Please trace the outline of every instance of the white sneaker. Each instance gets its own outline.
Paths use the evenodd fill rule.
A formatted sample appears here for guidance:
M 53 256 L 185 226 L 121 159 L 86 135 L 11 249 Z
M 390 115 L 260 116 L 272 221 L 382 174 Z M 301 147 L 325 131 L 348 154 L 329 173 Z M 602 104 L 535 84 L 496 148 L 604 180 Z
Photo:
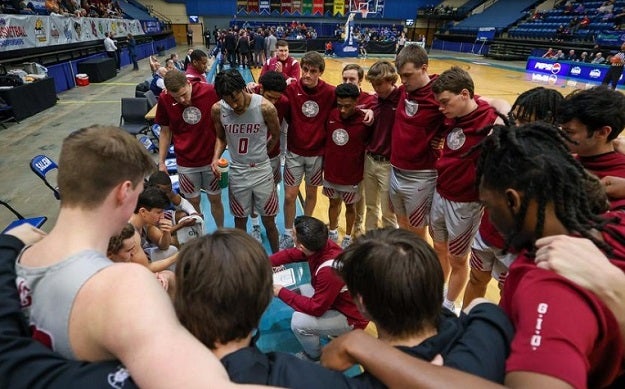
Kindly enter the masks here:
M 285 234 L 280 237 L 279 245 L 279 249 L 282 250 L 290 248 L 294 248 L 295 244 L 292 237 L 288 235 Z
M 338 231 L 329 231 L 329 232 L 328 236 L 330 240 L 335 241 L 333 242 L 338 243 L 339 236 Z
M 253 225 L 252 231 L 250 233 L 251 236 L 260 243 L 262 244 L 263 240 L 262 239 L 261 229 L 260 225 Z
M 344 249 L 351 245 L 352 241 L 352 238 L 350 237 L 344 237 L 341 244 L 341 248 Z

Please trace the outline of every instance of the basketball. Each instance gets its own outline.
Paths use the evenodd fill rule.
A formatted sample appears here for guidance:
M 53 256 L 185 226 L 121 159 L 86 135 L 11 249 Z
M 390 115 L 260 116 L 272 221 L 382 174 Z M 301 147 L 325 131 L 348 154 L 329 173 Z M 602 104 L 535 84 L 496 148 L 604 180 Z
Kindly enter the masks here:
M 618 55 L 614 55 L 610 60 L 611 63 L 614 64 L 622 64 L 623 62 L 623 57 Z

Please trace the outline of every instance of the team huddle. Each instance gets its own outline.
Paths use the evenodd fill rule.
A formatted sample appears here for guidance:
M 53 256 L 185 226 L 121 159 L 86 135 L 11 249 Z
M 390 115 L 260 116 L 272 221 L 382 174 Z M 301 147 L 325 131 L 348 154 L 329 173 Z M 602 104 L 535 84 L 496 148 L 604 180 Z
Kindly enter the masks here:
M 69 361 L 26 340 L 27 329 L 0 331 L 0 366 L 37 364 L 29 371 L 43 386 L 62 385 L 173 387 L 208 385 L 229 388 L 230 382 L 293 387 L 496 387 L 619 387 L 625 365 L 623 274 L 625 267 L 625 155 L 617 138 L 625 126 L 625 95 L 601 86 L 563 96 L 557 91 L 540 87 L 523 92 L 513 104 L 477 94 L 469 72 L 459 67 L 428 75 L 428 55 L 420 46 L 404 46 L 394 63 L 378 61 L 365 71 L 352 63 L 343 69 L 343 83 L 335 87 L 321 80 L 326 65 L 320 53 L 306 52 L 299 62 L 286 55 L 288 73 L 263 68 L 258 84 L 247 84 L 236 68 L 218 72 L 213 86 L 175 71 L 166 73 L 155 121 L 161 126 L 158 173 L 154 175 L 152 159 L 135 139 L 116 128 L 92 127 L 76 131 L 64 141 L 59 164 L 59 187 L 62 197 L 60 219 L 47 238 L 21 251 L 22 242 L 0 240 L 0 253 L 16 270 L 19 293 L 0 282 L 0 291 L 9 303 L 14 326 L 23 325 L 19 304 L 28 314 L 33 335 Z M 162 285 L 175 285 L 168 298 L 144 267 L 108 262 L 106 245 L 130 219 L 129 236 L 139 241 L 137 229 L 166 252 L 173 229 L 184 227 L 161 222 L 157 213 L 172 203 L 189 215 L 200 214 L 200 193 L 205 190 L 218 231 L 185 243 L 175 261 L 175 274 L 158 267 Z M 262 353 L 254 344 L 255 329 L 273 294 L 295 309 L 290 325 L 304 352 L 303 359 L 279 353 Z M 271 267 L 306 260 L 311 270 L 311 290 L 294 291 L 272 284 Z M 223 153 L 229 150 L 228 198 L 236 229 L 223 229 Z M 182 198 L 172 191 L 165 164 L 170 144 L 174 144 Z M 329 199 L 328 226 L 313 217 L 319 185 Z M 481 299 L 491 278 L 496 278 L 502 293 L 500 308 Z M 284 181 L 284 230 L 281 237 L 274 219 L 280 209 L 276 185 Z M 268 257 L 257 241 L 259 216 L 274 254 Z M 27 372 L 0 368 L 0 378 L 20 385 Z M 351 379 L 338 372 L 358 362 L 367 372 Z M 304 216 L 295 217 L 297 196 L 304 180 Z M 345 234 L 340 241 L 337 220 L 345 207 Z M 363 79 L 371 83 L 375 95 L 360 90 Z M 377 327 L 377 339 L 365 332 L 370 321 Z M 13 280 L 16 275 L 0 267 L 0 277 Z M 323 347 L 320 337 L 341 336 Z M 111 257 L 125 248 L 121 237 Z M 16 236 L 27 243 L 31 237 L 21 231 Z M 144 189 L 143 178 L 150 174 L 150 186 Z M 94 182 L 83 182 L 87 170 Z M 249 216 L 254 230 L 246 234 Z

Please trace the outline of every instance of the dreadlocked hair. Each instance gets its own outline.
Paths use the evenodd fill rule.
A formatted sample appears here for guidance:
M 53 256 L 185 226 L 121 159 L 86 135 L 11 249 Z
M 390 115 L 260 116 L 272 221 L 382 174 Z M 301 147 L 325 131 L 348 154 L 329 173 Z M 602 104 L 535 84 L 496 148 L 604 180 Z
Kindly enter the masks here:
M 564 134 L 553 125 L 543 122 L 535 122 L 518 127 L 512 126 L 493 126 L 491 134 L 469 152 L 481 152 L 477 164 L 477 180 L 483 187 L 501 192 L 508 188 L 513 188 L 523 193 L 521 206 L 515 217 L 514 230 L 507 234 L 506 250 L 514 237 L 522 230 L 530 200 L 536 201 L 538 207 L 535 237 L 541 237 L 544 229 L 546 205 L 553 204 L 556 216 L 569 232 L 589 239 L 608 254 L 612 253 L 611 247 L 591 234 L 592 228 L 607 233 L 625 245 L 625 238 L 604 227 L 617 220 L 600 217 L 596 212 L 596 200 L 591 200 L 586 190 L 589 181 L 595 180 L 568 151 Z M 533 242 L 531 247 L 526 247 L 533 253 Z
M 561 103 L 564 99 L 563 95 L 557 90 L 541 87 L 537 87 L 526 91 L 519 95 L 512 106 L 509 114 L 512 124 L 516 119 L 523 123 L 527 123 L 539 120 L 554 124 L 556 120 L 556 114 Z

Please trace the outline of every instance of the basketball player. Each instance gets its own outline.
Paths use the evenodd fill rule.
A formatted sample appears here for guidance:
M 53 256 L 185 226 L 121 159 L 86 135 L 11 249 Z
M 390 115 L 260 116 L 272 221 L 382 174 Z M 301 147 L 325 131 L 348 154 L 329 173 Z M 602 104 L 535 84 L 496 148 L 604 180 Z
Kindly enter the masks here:
M 235 219 L 235 228 L 246 231 L 247 220 L 254 206 L 261 217 L 273 252 L 278 252 L 278 232 L 275 223 L 275 216 L 278 211 L 278 199 L 268 152 L 273 149 L 280 136 L 280 126 L 276 109 L 273 104 L 259 95 L 248 93 L 242 76 L 235 68 L 217 74 L 215 81 L 216 92 L 222 100 L 212 106 L 212 115 L 217 136 L 214 152 L 212 167 L 215 175 L 220 176 L 218 162 L 228 143 L 231 160 L 229 178 L 229 195 L 230 209 Z
M 215 133 L 211 130 L 214 126 L 209 110 L 219 99 L 213 86 L 205 83 L 191 82 L 180 72 L 168 72 L 165 77 L 165 83 L 167 90 L 159 99 L 155 122 L 161 126 L 161 132 L 159 142 L 159 171 L 168 172 L 165 163 L 169 146 L 173 142 L 176 153 L 181 192 L 194 207 L 198 214 L 201 214 L 200 203 L 200 189 L 206 190 L 210 202 L 211 213 L 218 228 L 223 226 L 224 215 L 221 200 L 221 190 L 218 184 L 218 180 L 211 170 L 212 152 L 215 147 Z
M 375 95 L 362 90 L 361 86 L 364 76 L 364 71 L 360 65 L 356 64 L 348 64 L 343 68 L 342 75 L 343 83 L 351 83 L 358 86 L 360 93 L 356 105 L 357 108 L 371 110 L 375 103 Z M 359 187 L 359 196 L 360 198 L 356 204 L 356 216 L 354 228 L 354 235 L 358 236 L 364 233 L 365 203 L 364 189 L 361 184 Z
M 304 176 L 306 181 L 306 195 L 304 205 L 304 215 L 312 215 L 316 205 L 317 195 L 317 187 L 322 184 L 322 168 L 325 139 L 325 132 L 324 128 L 330 111 L 334 106 L 335 100 L 334 87 L 319 79 L 325 69 L 325 62 L 322 56 L 316 52 L 307 52 L 301 59 L 302 74 L 300 80 L 289 85 L 285 93 L 289 102 L 287 148 L 284 173 L 285 194 L 284 213 L 285 233 L 281 239 L 280 248 L 294 247 L 293 234 L 293 223 L 295 216 L 295 204 L 299 191 L 299 187 Z
M 621 93 L 610 89 L 604 86 L 598 86 L 593 88 L 574 92 L 567 96 L 562 102 L 557 113 L 557 119 L 563 130 L 573 140 L 569 144 L 570 151 L 576 154 L 579 160 L 586 169 L 600 178 L 608 176 L 625 178 L 625 155 L 615 151 L 613 140 L 619 136 L 625 126 L 625 96 Z M 609 198 L 612 210 L 625 209 L 625 199 L 612 196 Z
M 119 359 L 129 370 L 120 369 L 119 376 L 127 378 L 130 371 L 138 387 L 200 387 L 228 385 L 226 373 L 218 360 L 179 324 L 167 294 L 154 280 L 154 275 L 141 265 L 122 263 L 114 264 L 105 256 L 109 238 L 118 233 L 127 222 L 143 188 L 143 178 L 153 170 L 153 161 L 141 144 L 129 134 L 116 127 L 94 126 L 73 132 L 63 142 L 59 163 L 58 185 L 63 195 L 57 223 L 46 237 L 22 252 L 15 265 L 22 306 L 28 317 L 34 337 L 69 359 L 84 361 L 102 361 Z M 109 374 L 109 381 L 121 386 L 117 381 L 117 373 Z M 170 367 L 155 369 L 155 365 Z
M 346 222 L 345 235 L 341 244 L 342 248 L 348 247 L 352 241 L 351 236 L 356 217 L 356 204 L 360 199 L 359 186 L 363 176 L 365 148 L 371 133 L 371 128 L 363 123 L 365 113 L 357 108 L 357 102 L 360 92 L 356 84 L 345 83 L 337 86 L 336 91 L 337 107 L 332 110 L 326 124 L 326 136 L 324 168 L 323 194 L 329 198 L 329 239 L 338 242 L 338 218 L 341 208 L 341 204 L 345 204 L 345 218 Z
M 259 84 L 252 83 L 253 85 L 248 84 L 247 90 L 252 87 L 250 91 L 261 95 L 271 102 L 276 108 L 280 125 L 280 138 L 272 150 L 268 153 L 273 173 L 274 183 L 277 186 L 282 180 L 282 165 L 281 156 L 286 146 L 286 139 L 287 125 L 284 119 L 288 106 L 288 101 L 284 95 L 287 85 L 285 80 L 281 73 L 273 71 L 268 71 L 259 78 Z M 262 243 L 261 227 L 258 216 L 253 212 L 251 216 L 252 230 L 250 234 L 258 241 Z
M 267 59 L 261 70 L 261 76 L 270 71 L 274 71 L 281 74 L 286 81 L 287 85 L 299 81 L 301 74 L 300 65 L 297 60 L 289 55 L 289 46 L 287 41 L 283 40 L 278 40 L 276 44 L 276 55 Z
M 400 227 L 411 230 L 424 239 L 436 181 L 435 163 L 440 155 L 440 150 L 432 148 L 430 144 L 435 139 L 442 138 L 444 129 L 443 123 L 444 117 L 439 111 L 439 105 L 431 90 L 432 82 L 437 79 L 437 75 L 427 75 L 428 57 L 424 49 L 416 45 L 407 45 L 397 55 L 396 66 L 402 82 L 399 103 L 396 110 L 391 139 L 391 172 L 389 194 Z
M 430 224 L 432 240 L 448 284 L 448 288 L 443 305 L 453 312 L 457 312 L 455 302 L 466 285 L 469 273 L 468 256 L 474 236 L 477 232 L 483 212 L 477 189 L 475 165 L 477 157 L 476 152 L 469 158 L 464 155 L 488 134 L 481 130 L 485 127 L 492 125 L 499 119 L 496 110 L 487 103 L 475 98 L 473 81 L 468 73 L 459 67 L 455 66 L 440 75 L 432 84 L 432 90 L 440 105 L 440 109 L 447 119 L 445 123 L 447 134 L 442 154 L 436 165 L 438 176 L 430 216 Z
M 400 97 L 400 89 L 395 86 L 398 78 L 394 65 L 387 61 L 379 61 L 372 65 L 368 71 L 366 77 L 376 92 L 376 97 L 373 109 L 375 118 L 371 139 L 367 146 L 365 160 L 363 186 L 365 194 L 366 212 L 365 226 L 366 230 L 378 229 L 381 220 L 382 227 L 397 227 L 397 219 L 390 206 L 389 193 L 389 179 L 391 167 L 390 163 L 391 149 L 391 133 L 395 118 L 395 113 Z

